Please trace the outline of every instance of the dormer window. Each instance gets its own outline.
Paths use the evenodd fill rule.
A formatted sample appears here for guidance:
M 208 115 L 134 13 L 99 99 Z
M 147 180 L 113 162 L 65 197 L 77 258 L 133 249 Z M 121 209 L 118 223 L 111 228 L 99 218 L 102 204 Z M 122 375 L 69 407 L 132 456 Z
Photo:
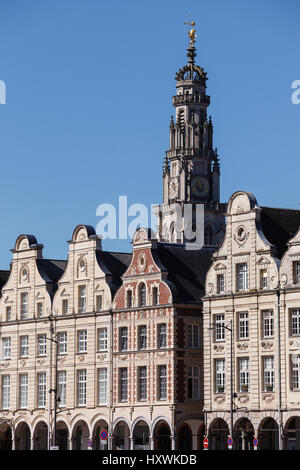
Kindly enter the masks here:
M 218 294 L 226 292 L 225 291 L 225 276 L 222 272 L 222 274 L 217 274 L 217 292 Z
M 295 284 L 300 282 L 300 261 L 294 261 L 293 264 L 293 283 Z
M 236 290 L 239 291 L 244 291 L 248 290 L 248 280 L 249 282 L 248 275 L 248 264 L 246 263 L 240 263 L 236 265 Z
M 143 283 L 142 283 L 139 288 L 139 306 L 142 307 L 146 306 L 146 285 Z
M 261 269 L 260 272 L 260 289 L 264 289 L 268 288 L 268 278 L 267 269 Z

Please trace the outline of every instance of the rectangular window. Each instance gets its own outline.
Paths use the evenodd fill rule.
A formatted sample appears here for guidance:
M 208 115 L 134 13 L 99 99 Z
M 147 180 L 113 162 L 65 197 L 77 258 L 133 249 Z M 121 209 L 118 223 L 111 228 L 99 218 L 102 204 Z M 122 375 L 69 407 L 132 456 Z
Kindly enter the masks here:
M 157 287 L 153 287 L 152 292 L 152 304 L 154 305 L 158 305 L 158 289 Z
M 264 369 L 263 367 L 264 373 L 264 391 L 274 391 L 274 358 L 272 357 L 264 357 L 263 359 Z
M 62 332 L 58 333 L 58 354 L 66 354 L 67 352 L 67 332 Z
M 267 269 L 261 269 L 260 272 L 260 289 L 264 289 L 268 288 L 268 278 Z
M 296 336 L 300 335 L 300 309 L 292 309 L 290 312 L 290 319 L 291 331 L 291 335 Z
M 293 282 L 295 283 L 299 283 L 300 281 L 300 261 L 294 261 L 293 264 Z
M 85 313 L 86 311 L 86 287 L 84 284 L 83 286 L 79 286 L 78 292 L 79 294 L 79 313 Z
M 132 306 L 132 290 L 127 290 L 126 295 L 126 306 L 127 308 L 131 308 Z
M 2 409 L 9 409 L 10 405 L 10 375 L 3 375 L 2 378 Z
M 218 294 L 226 292 L 225 291 L 225 275 L 223 274 L 218 274 L 217 277 L 217 292 Z
M 167 366 L 165 365 L 160 365 L 162 366 L 158 366 L 158 381 L 159 379 L 158 388 L 158 396 L 159 400 L 166 400 L 167 398 Z
M 291 367 L 292 373 L 292 390 L 300 390 L 300 355 L 294 355 L 292 356 L 291 357 L 291 363 L 292 369 Z
M 191 325 L 188 325 L 188 348 L 199 348 L 200 346 L 200 333 L 199 335 L 200 330 L 199 325 L 195 324 Z
M 20 374 L 20 383 L 19 396 L 20 408 L 27 408 L 28 404 L 28 375 L 26 374 Z
M 77 400 L 78 406 L 82 406 L 86 405 L 86 381 L 87 375 L 86 370 L 80 370 L 78 371 L 78 375 L 77 394 L 78 398 Z
M 128 399 L 128 369 L 126 368 L 120 368 L 119 371 L 119 377 L 120 391 L 120 395 L 119 397 L 121 402 L 127 401 Z
M 66 405 L 66 396 L 67 378 L 66 371 L 59 371 L 58 374 L 58 400 L 59 398 L 58 405 L 60 407 L 65 407 Z
M 215 365 L 215 377 L 216 389 L 216 393 L 224 393 L 225 389 L 225 360 L 223 359 L 219 359 L 221 360 L 216 360 Z
M 147 347 L 147 327 L 144 325 L 143 325 L 139 327 L 139 349 L 146 349 Z
M 21 318 L 22 320 L 27 318 L 28 316 L 28 293 L 22 293 L 21 296 Z
M 242 312 L 238 314 L 239 324 L 239 332 L 238 330 L 239 335 L 239 339 L 248 339 L 249 335 L 249 325 L 248 312 Z
M 141 366 L 143 367 L 138 367 L 138 398 L 140 401 L 145 400 L 147 400 L 147 367 L 145 366 Z
M 6 309 L 6 321 L 10 321 L 11 319 L 11 306 L 7 306 Z
M 272 310 L 262 311 L 263 327 L 263 336 L 264 338 L 273 337 L 274 335 L 274 317 L 273 312 Z
M 98 330 L 98 350 L 101 351 L 106 351 L 108 346 L 107 337 L 107 328 L 102 328 Z
M 46 373 L 38 373 L 38 381 L 37 379 L 38 385 L 37 395 L 38 397 L 38 408 L 45 408 L 46 404 Z
M 43 315 L 43 303 L 37 303 L 37 315 L 38 317 L 42 317 Z
M 3 359 L 10 359 L 11 357 L 11 338 L 9 337 L 5 338 L 2 338 L 2 343 Z
M 224 341 L 225 339 L 225 314 L 215 315 L 215 341 Z
M 107 369 L 105 368 L 100 368 L 98 372 L 98 403 L 99 405 L 103 405 L 107 403 Z
M 126 327 L 121 327 L 119 330 L 119 350 L 122 351 L 127 351 L 128 349 L 128 328 Z
M 38 342 L 37 355 L 40 356 L 45 356 L 47 353 L 47 341 L 46 334 L 41 334 L 43 335 L 38 335 Z
M 96 298 L 96 310 L 98 311 L 102 311 L 103 309 L 103 295 L 97 295 Z
M 236 277 L 237 287 L 237 291 L 244 291 L 248 290 L 248 267 L 247 263 L 241 263 L 236 265 Z
M 68 314 L 68 299 L 63 299 L 62 302 L 62 314 L 64 315 Z
M 166 324 L 159 324 L 158 327 L 158 347 L 159 349 L 166 348 L 167 344 L 166 338 L 167 340 L 166 333 Z
M 87 330 L 82 330 L 78 331 L 78 353 L 86 353 L 87 351 Z
M 20 339 L 20 357 L 28 357 L 29 353 L 29 338 L 26 334 L 26 336 L 21 336 Z
M 241 358 L 237 361 L 239 361 L 239 386 L 240 392 L 248 392 L 249 390 L 249 359 L 247 358 Z
M 200 397 L 200 368 L 198 367 L 188 367 L 188 399 L 198 400 Z

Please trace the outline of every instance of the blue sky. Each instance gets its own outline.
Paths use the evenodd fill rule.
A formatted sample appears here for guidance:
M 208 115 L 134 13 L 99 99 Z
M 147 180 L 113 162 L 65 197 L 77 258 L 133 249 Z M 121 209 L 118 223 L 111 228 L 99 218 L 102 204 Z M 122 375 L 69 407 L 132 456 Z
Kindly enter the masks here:
M 150 0 L 112 0 L 108 2 L 96 0 L 0 0 L 0 80 L 6 81 L 7 103 L 0 106 L 1 210 L 1 235 L 0 268 L 7 270 L 16 238 L 20 233 L 32 233 L 44 247 L 44 257 L 66 258 L 69 240 L 76 225 L 82 223 L 97 225 L 96 207 L 101 203 L 117 204 L 119 194 L 128 196 L 128 203 L 160 203 L 162 196 L 162 162 L 169 142 L 168 129 L 176 83 L 174 77 L 177 69 L 186 63 L 186 20 L 189 12 L 197 24 L 197 61 L 208 73 L 207 91 L 211 98 L 210 112 L 214 123 L 214 143 L 220 153 L 222 201 L 226 201 L 234 191 L 241 189 L 253 192 L 262 206 L 299 208 L 300 106 L 291 103 L 292 81 L 300 79 L 299 42 L 300 3 L 296 0 L 194 0 Z M 129 241 L 105 240 L 102 248 L 116 251 L 130 249 Z

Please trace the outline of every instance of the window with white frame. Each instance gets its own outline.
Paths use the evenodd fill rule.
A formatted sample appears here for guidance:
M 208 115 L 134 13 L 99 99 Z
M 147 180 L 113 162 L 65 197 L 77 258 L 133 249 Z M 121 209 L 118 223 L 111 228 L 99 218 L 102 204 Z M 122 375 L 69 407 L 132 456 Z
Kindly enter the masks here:
M 5 337 L 7 338 L 2 338 L 2 355 L 3 359 L 10 359 L 11 357 L 11 338 L 9 337 Z
M 85 313 L 86 311 L 86 286 L 84 285 L 78 287 L 78 297 L 79 303 L 78 307 L 79 309 L 79 313 Z
M 153 305 L 157 305 L 158 303 L 158 289 L 155 285 L 152 289 L 152 303 Z
M 28 374 L 20 374 L 19 381 L 20 379 L 19 386 L 19 404 L 21 409 L 27 408 L 28 404 Z
M 45 356 L 47 353 L 47 339 L 46 334 L 40 334 L 42 335 L 38 335 L 37 351 L 37 355 L 40 356 Z
M 86 405 L 86 392 L 87 378 L 87 374 L 86 370 L 79 370 L 77 374 L 77 381 L 78 379 L 77 388 L 77 400 L 78 406 L 82 406 Z
M 291 334 L 292 336 L 296 336 L 300 335 L 300 309 L 291 309 L 290 312 L 290 328 Z
M 300 261 L 294 261 L 293 264 L 293 283 L 299 283 L 300 281 Z
M 188 399 L 198 400 L 200 397 L 200 368 L 198 367 L 188 367 L 188 378 L 187 376 L 188 382 L 187 381 L 188 386 Z
M 98 311 L 102 311 L 103 309 L 103 294 L 101 294 L 96 296 L 96 310 Z
M 86 353 L 87 351 L 87 330 L 82 330 L 78 331 L 78 353 Z
M 9 409 L 10 405 L 10 375 L 3 375 L 2 378 L 2 409 Z
M 21 294 L 21 318 L 22 320 L 27 318 L 28 316 L 28 293 L 26 292 Z
M 139 306 L 142 307 L 146 306 L 146 287 L 145 283 L 141 283 L 139 287 Z
M 147 326 L 145 325 L 140 325 L 138 329 L 139 335 L 138 333 L 139 343 L 139 349 L 146 349 L 147 347 Z
M 274 391 L 275 376 L 274 371 L 274 357 L 264 357 L 263 359 L 264 383 L 264 391 Z
M 260 289 L 264 289 L 268 288 L 268 274 L 267 269 L 260 269 Z
M 239 339 L 248 339 L 249 337 L 249 323 L 248 312 L 240 312 L 238 315 L 238 335 Z
M 244 291 L 248 290 L 248 264 L 246 263 L 240 263 L 236 265 L 236 275 L 237 291 Z
M 20 337 L 20 357 L 28 357 L 29 353 L 29 336 L 27 335 Z
M 38 373 L 37 380 L 37 384 L 38 388 L 37 392 L 38 402 L 38 408 L 45 408 L 46 404 L 46 373 L 44 372 L 40 373 Z
M 249 359 L 247 358 L 239 358 L 238 360 L 239 374 L 239 386 L 240 392 L 248 392 L 249 390 Z
M 167 331 L 166 324 L 164 323 L 158 325 L 158 347 L 159 349 L 166 348 L 167 344 Z
M 44 303 L 41 302 L 37 303 L 37 315 L 38 317 L 42 317 L 43 315 L 43 304 Z
M 225 389 L 225 360 L 223 359 L 219 359 L 215 361 L 215 377 L 216 393 L 224 393 Z
M 138 398 L 140 401 L 148 399 L 147 398 L 147 367 L 145 366 L 140 366 L 142 367 L 138 367 Z
M 59 371 L 58 374 L 58 399 L 59 397 L 58 406 L 61 407 L 65 407 L 66 405 L 66 397 L 67 379 L 67 375 L 66 371 Z
M 217 292 L 218 294 L 226 292 L 225 291 L 225 274 L 221 273 L 219 274 L 217 274 Z
M 126 293 L 126 308 L 131 308 L 133 304 L 133 294 L 131 289 L 128 289 Z
M 122 351 L 127 351 L 128 349 L 128 328 L 126 327 L 121 327 L 119 330 L 119 350 Z
M 214 323 L 216 324 L 214 326 L 215 330 L 215 341 L 224 341 L 225 339 L 225 315 L 223 314 L 218 314 L 220 315 L 215 315 L 214 319 L 215 319 Z
M 263 325 L 262 331 L 263 329 L 263 336 L 264 338 L 273 337 L 274 335 L 274 315 L 272 310 L 264 310 L 266 311 L 262 311 L 262 317 Z
M 67 332 L 59 332 L 58 335 L 58 354 L 62 355 L 67 353 Z
M 10 321 L 11 319 L 11 314 L 12 310 L 11 306 L 7 306 L 6 309 L 6 321 Z
M 292 390 L 300 390 L 300 355 L 293 355 L 291 356 L 292 376 Z
M 63 299 L 62 302 L 62 314 L 65 315 L 68 313 L 68 299 Z
M 108 347 L 108 343 L 107 328 L 100 328 L 98 331 L 98 351 L 106 351 Z
M 188 327 L 188 348 L 199 348 L 200 346 L 200 329 L 198 324 L 189 324 Z
M 107 372 L 107 368 L 100 368 L 98 371 L 98 403 L 99 405 L 103 405 L 107 403 L 107 376 L 108 378 Z
M 158 399 L 161 400 L 166 400 L 167 398 L 167 366 L 165 365 L 162 365 L 158 366 Z
M 120 368 L 119 371 L 119 400 L 122 402 L 124 402 L 128 400 L 128 369 L 126 368 Z

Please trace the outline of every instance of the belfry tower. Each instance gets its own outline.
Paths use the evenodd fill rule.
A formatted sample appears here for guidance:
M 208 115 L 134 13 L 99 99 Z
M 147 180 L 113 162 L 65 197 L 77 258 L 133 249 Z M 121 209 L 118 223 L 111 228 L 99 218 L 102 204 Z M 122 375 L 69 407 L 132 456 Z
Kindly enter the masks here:
M 213 149 L 213 125 L 211 116 L 207 117 L 207 109 L 210 103 L 210 97 L 206 93 L 206 83 L 207 77 L 204 69 L 195 64 L 196 51 L 195 44 L 195 23 L 191 21 L 188 25 L 194 27 L 188 31 L 189 43 L 187 50 L 188 63 L 177 72 L 175 78 L 177 82 L 177 93 L 172 100 L 175 111 L 175 121 L 171 115 L 170 130 L 170 147 L 166 154 L 163 166 L 163 203 L 157 211 L 159 218 L 158 240 L 181 243 L 185 243 L 184 228 L 186 222 L 183 215 L 180 229 L 176 228 L 176 212 L 173 207 L 180 205 L 183 212 L 184 204 L 192 204 L 194 212 L 196 205 L 200 203 L 204 205 L 204 241 L 206 245 L 219 245 L 223 241 L 225 230 L 225 218 L 226 204 L 220 203 L 220 167 L 217 149 Z

